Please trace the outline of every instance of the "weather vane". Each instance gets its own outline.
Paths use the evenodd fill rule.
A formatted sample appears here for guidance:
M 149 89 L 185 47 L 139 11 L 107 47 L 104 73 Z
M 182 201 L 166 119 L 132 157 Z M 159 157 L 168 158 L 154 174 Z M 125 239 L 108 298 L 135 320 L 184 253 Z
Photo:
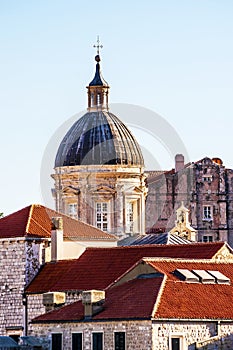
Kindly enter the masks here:
M 93 47 L 97 49 L 97 55 L 99 55 L 100 51 L 101 48 L 102 50 L 103 46 L 104 45 L 100 45 L 99 35 L 98 37 L 97 35 L 97 45 L 93 45 Z

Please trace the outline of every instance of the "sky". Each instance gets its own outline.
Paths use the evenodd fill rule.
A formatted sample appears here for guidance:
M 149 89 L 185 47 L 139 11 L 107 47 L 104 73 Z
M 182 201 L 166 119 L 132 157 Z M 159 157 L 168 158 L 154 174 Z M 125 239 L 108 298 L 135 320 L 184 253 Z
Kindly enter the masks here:
M 226 167 L 233 168 L 232 144 L 233 114 L 233 20 L 233 2 L 229 0 L 151 0 L 140 1 L 120 0 L 115 2 L 105 1 L 42 0 L 38 1 L 28 0 L 0 0 L 0 108 L 1 122 L 0 135 L 1 157 L 0 188 L 0 211 L 6 215 L 33 203 L 40 203 L 51 207 L 53 202 L 50 192 L 53 182 L 49 176 L 53 171 L 53 160 L 56 154 L 50 154 L 51 164 L 45 162 L 47 155 L 69 127 L 87 108 L 86 86 L 92 80 L 95 66 L 94 57 L 96 53 L 94 46 L 98 34 L 104 47 L 101 51 L 101 66 L 104 78 L 110 84 L 110 99 L 113 110 L 122 111 L 123 116 L 118 115 L 123 121 L 128 123 L 143 149 L 148 151 L 155 159 L 159 169 L 169 169 L 174 166 L 173 153 L 180 152 L 178 148 L 170 152 L 166 144 L 171 139 L 180 139 L 185 147 L 187 161 L 196 161 L 204 157 L 220 157 Z M 165 140 L 160 139 L 160 121 L 168 131 Z M 141 119 L 134 122 L 134 110 L 132 106 L 136 106 Z M 157 117 L 146 117 L 146 111 L 154 112 Z M 131 116 L 127 119 L 124 115 L 124 111 Z M 155 165 L 149 162 L 149 168 Z M 46 177 L 48 182 L 45 190 Z

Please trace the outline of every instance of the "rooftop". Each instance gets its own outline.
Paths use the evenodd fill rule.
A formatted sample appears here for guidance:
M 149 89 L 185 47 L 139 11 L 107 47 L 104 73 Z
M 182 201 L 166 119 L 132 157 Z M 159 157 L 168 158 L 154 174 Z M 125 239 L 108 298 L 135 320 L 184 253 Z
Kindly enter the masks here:
M 144 257 L 150 257 L 202 259 L 212 259 L 222 248 L 231 249 L 223 242 L 216 242 L 214 243 L 198 243 L 178 245 L 149 245 L 139 246 L 104 248 L 87 248 L 83 254 L 78 259 L 70 260 L 64 260 L 45 264 L 39 273 L 27 288 L 27 293 L 41 293 L 49 291 L 69 291 L 74 290 L 79 291 L 91 289 L 105 289 L 128 270 L 132 266 Z
M 191 283 L 179 279 L 173 272 L 178 269 L 218 271 L 225 274 L 232 282 L 233 278 L 233 263 L 221 263 L 208 260 L 198 261 L 188 259 L 168 259 L 160 258 L 154 259 L 143 259 L 143 261 L 153 267 L 159 273 L 142 278 L 136 277 L 121 284 L 107 289 L 105 301 L 102 310 L 94 316 L 93 320 L 135 319 L 217 319 L 233 320 L 233 284 Z M 52 312 L 43 315 L 36 318 L 33 322 L 85 321 L 84 316 L 84 308 L 81 301 L 79 301 Z
M 0 238 L 29 237 L 36 237 L 41 238 L 45 237 L 49 238 L 51 235 L 51 221 L 52 217 L 62 217 L 63 221 L 64 239 L 100 240 L 113 241 L 118 240 L 115 236 L 102 231 L 93 226 L 87 224 L 51 209 L 39 204 L 33 204 L 7 216 L 0 219 Z

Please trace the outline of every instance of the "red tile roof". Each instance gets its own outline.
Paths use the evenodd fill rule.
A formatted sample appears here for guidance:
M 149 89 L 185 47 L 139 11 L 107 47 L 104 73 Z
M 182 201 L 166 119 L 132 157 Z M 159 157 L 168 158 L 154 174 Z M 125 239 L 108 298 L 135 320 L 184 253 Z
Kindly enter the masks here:
M 93 317 L 93 320 L 136 319 L 146 318 L 167 319 L 222 319 L 233 320 L 233 285 L 215 284 L 189 283 L 181 280 L 173 274 L 174 270 L 185 268 L 189 270 L 197 269 L 212 270 L 217 270 L 223 273 L 233 281 L 233 263 L 220 263 L 207 261 L 187 261 L 175 259 L 156 259 L 148 263 L 166 277 L 157 277 L 145 279 L 135 279 L 106 290 L 106 298 L 103 306 L 103 310 Z M 81 321 L 83 318 L 84 310 L 81 302 L 77 302 L 60 309 L 38 317 L 34 321 L 38 322 L 59 321 Z
M 150 318 L 152 314 L 153 309 L 163 278 L 162 276 L 157 278 L 145 279 L 136 279 L 111 289 L 107 290 L 103 310 L 92 318 L 94 320 L 103 320 L 111 318 L 111 319 Z M 33 320 L 38 322 L 43 321 L 67 321 L 82 320 L 84 317 L 84 308 L 81 301 L 79 301 L 62 308 L 40 316 Z
M 102 231 L 92 226 L 48 208 L 41 205 L 34 204 L 20 210 L 1 219 L 0 220 L 0 238 L 26 237 L 50 237 L 51 231 L 51 221 L 52 217 L 62 217 L 63 219 L 64 238 L 71 239 L 90 240 L 98 240 L 115 241 L 117 240 L 115 236 Z
M 202 243 L 178 245 L 152 245 L 124 247 L 102 248 L 87 248 L 85 252 L 81 255 L 79 259 L 63 261 L 59 261 L 55 263 L 47 263 L 27 288 L 27 293 L 42 293 L 48 291 L 62 291 L 75 290 L 102 289 L 106 288 L 128 270 L 131 266 L 144 257 L 164 257 L 179 258 L 202 259 L 211 259 L 224 245 L 223 241 L 214 243 Z
M 160 261 L 150 263 L 154 268 L 165 274 L 167 278 L 163 292 L 159 301 L 158 307 L 154 315 L 155 318 L 173 318 L 212 319 L 233 319 L 233 263 L 194 262 L 180 261 Z M 188 283 L 180 280 L 172 273 L 178 268 L 191 270 L 195 269 L 202 270 L 216 270 L 222 273 L 231 280 L 231 285 L 219 284 Z

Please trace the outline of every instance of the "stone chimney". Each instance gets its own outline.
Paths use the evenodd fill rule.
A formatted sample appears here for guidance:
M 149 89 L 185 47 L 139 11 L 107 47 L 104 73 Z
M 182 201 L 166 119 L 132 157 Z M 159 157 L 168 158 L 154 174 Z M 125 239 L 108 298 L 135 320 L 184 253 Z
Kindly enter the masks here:
M 60 217 L 53 217 L 52 220 L 51 242 L 51 261 L 55 261 L 60 260 L 63 258 L 63 219 Z
M 84 315 L 86 319 L 91 319 L 92 317 L 93 316 L 102 310 L 102 306 L 105 300 L 105 291 L 95 290 L 90 290 L 88 291 L 83 291 L 82 296 L 82 303 L 84 306 Z
M 183 169 L 184 167 L 184 158 L 183 154 L 177 154 L 175 157 L 175 171 L 177 172 Z

